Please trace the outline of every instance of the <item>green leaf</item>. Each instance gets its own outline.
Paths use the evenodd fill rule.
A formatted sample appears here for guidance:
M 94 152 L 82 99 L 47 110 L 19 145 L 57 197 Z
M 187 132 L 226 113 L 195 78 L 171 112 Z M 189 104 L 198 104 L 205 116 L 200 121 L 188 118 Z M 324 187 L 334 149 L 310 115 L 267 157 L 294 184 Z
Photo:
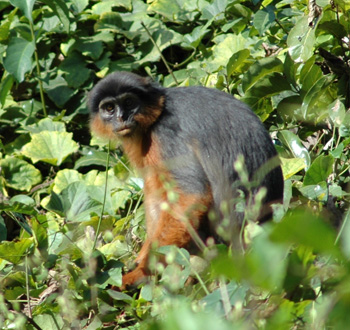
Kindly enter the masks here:
M 181 10 L 180 6 L 179 5 L 176 0 L 170 2 L 167 0 L 154 0 L 148 7 L 147 11 L 151 13 L 154 12 L 159 14 L 165 17 L 169 20 L 171 21 L 175 21 L 178 19 L 178 15 Z
M 83 175 L 77 171 L 68 169 L 63 169 L 65 170 L 58 171 L 55 178 L 54 182 L 55 184 L 53 190 L 54 192 L 58 194 L 70 184 L 74 182 L 78 182 L 83 180 Z
M 148 27 L 153 38 L 155 43 L 156 43 L 161 51 L 165 49 L 170 46 L 173 46 L 179 44 L 183 41 L 183 36 L 180 34 L 172 30 L 164 28 L 163 25 L 155 24 L 159 26 L 153 27 Z M 150 40 L 144 44 L 139 48 L 140 53 L 138 55 L 142 58 L 138 61 L 139 65 L 148 62 L 153 62 L 159 60 L 160 56 L 159 50 L 156 48 L 151 40 Z
M 283 63 L 276 57 L 267 57 L 257 61 L 250 66 L 246 74 L 244 74 L 242 81 L 242 88 L 245 93 L 248 90 L 258 81 L 264 77 L 273 73 L 279 73 L 283 72 Z
M 32 165 L 23 160 L 13 157 L 0 160 L 0 167 L 2 171 L 2 174 L 5 179 L 6 186 L 10 187 L 17 190 L 25 191 L 29 191 L 32 186 L 41 182 L 41 172 Z
M 75 163 L 74 169 L 77 169 L 81 167 L 90 166 L 101 166 L 106 167 L 108 154 L 105 152 L 100 151 L 90 150 L 86 155 L 78 159 Z M 118 162 L 112 157 L 110 157 L 109 162 L 109 166 L 115 166 Z
M 31 159 L 35 163 L 39 161 L 42 161 L 53 165 L 58 166 L 64 161 L 66 157 L 72 153 L 76 152 L 78 149 L 78 145 L 72 138 L 73 134 L 72 133 L 53 131 L 44 131 L 37 134 L 33 135 L 31 142 L 27 144 L 23 147 L 22 154 Z
M 0 259 L 4 259 L 10 262 L 15 264 L 20 263 L 26 254 L 28 250 L 34 243 L 34 238 L 30 237 L 32 238 L 23 238 L 18 241 L 14 241 L 8 242 L 9 241 L 4 241 L 0 243 Z
M 14 197 L 12 202 L 12 198 L 9 202 L 0 202 L 0 210 L 7 211 L 15 212 L 17 213 L 31 215 L 37 215 L 38 212 L 36 210 L 32 205 L 22 204 L 24 203 L 15 201 L 15 198 Z
M 350 135 L 350 111 L 347 111 L 343 120 L 339 128 L 339 132 L 340 136 L 345 137 L 349 137 Z
M 290 131 L 283 130 L 278 133 L 278 136 L 281 141 L 284 145 L 288 147 L 288 148 L 296 158 L 300 158 L 304 160 L 307 169 L 308 168 L 310 167 L 311 161 L 310 156 L 308 152 L 297 135 Z
M 106 42 L 110 41 L 107 39 L 110 38 L 110 34 L 107 32 L 103 32 L 99 34 L 97 34 L 93 37 L 85 38 L 80 38 L 77 43 L 76 46 L 80 53 L 81 52 L 84 56 L 88 56 L 90 57 L 94 60 L 98 60 L 102 54 L 103 52 L 103 43 L 102 41 Z M 80 58 L 78 57 L 77 59 L 83 62 L 81 64 L 85 63 L 84 62 L 84 58 Z M 89 70 L 85 68 L 90 73 L 91 70 Z
M 72 0 L 73 5 L 75 9 L 76 14 L 77 13 L 81 13 L 88 5 L 89 3 L 89 0 Z
M 339 236 L 341 240 L 341 247 L 344 254 L 349 260 L 350 258 L 350 209 L 348 209 L 344 217 L 341 229 L 339 233 Z
M 184 40 L 182 44 L 183 47 L 196 48 L 198 47 L 201 41 L 206 34 L 210 31 L 208 28 L 211 24 L 212 22 L 211 20 L 208 22 L 203 26 L 198 26 L 194 28 L 191 32 L 191 33 L 184 35 Z
M 309 199 L 318 201 L 322 202 L 326 202 L 328 198 L 328 194 L 329 190 L 328 189 L 327 182 L 322 181 L 315 185 L 307 185 L 299 188 L 300 192 L 306 197 Z
M 130 302 L 134 299 L 128 295 L 124 293 L 112 290 L 107 290 L 107 292 L 112 299 L 115 300 L 129 301 Z
M 345 117 L 346 113 L 345 107 L 343 102 L 340 101 L 340 99 L 336 99 L 332 104 L 330 104 L 328 108 L 329 116 L 333 124 L 337 127 L 339 127 L 342 123 Z
M 301 71 L 300 72 L 300 78 L 299 78 L 302 89 L 305 92 L 309 91 L 316 83 L 322 76 L 322 72 L 319 66 L 315 64 L 315 56 L 312 56 L 302 67 Z
M 84 183 L 80 182 L 73 182 L 63 189 L 60 194 L 52 193 L 49 203 L 46 206 L 46 208 L 59 214 L 66 217 L 67 221 L 79 222 L 86 221 L 90 221 L 90 214 L 94 212 L 98 212 L 101 208 L 101 204 L 95 200 L 92 199 L 89 195 L 87 187 Z
M 0 243 L 5 240 L 7 239 L 7 229 L 4 218 L 0 215 Z
M 264 76 L 253 84 L 251 88 L 249 88 L 242 99 L 246 103 L 251 106 L 255 110 L 259 110 L 258 114 L 264 116 L 274 109 L 269 109 L 270 102 L 270 97 L 277 94 L 290 89 L 290 86 L 286 79 L 282 75 L 278 73 L 272 73 Z
M 289 179 L 291 177 L 305 168 L 306 165 L 304 160 L 300 158 L 290 158 L 292 159 L 280 157 L 282 163 L 283 175 L 285 180 Z
M 224 13 L 227 6 L 228 2 L 227 0 L 214 0 L 214 1 L 203 8 L 202 13 L 202 18 L 208 20 L 215 18 L 213 19 L 217 20 L 220 20 L 224 18 Z
M 308 18 L 309 17 L 305 16 L 300 19 L 297 22 L 290 32 L 287 39 L 287 44 L 289 48 L 288 50 L 291 57 L 295 62 L 305 62 L 313 55 L 313 51 L 316 38 L 315 35 L 316 28 L 308 26 Z
M 267 29 L 269 29 L 275 22 L 275 14 L 272 6 L 267 6 L 261 10 L 257 11 L 254 16 L 253 21 L 253 25 L 258 31 L 260 35 L 263 35 Z
M 315 159 L 312 163 L 310 167 L 307 171 L 304 179 L 303 186 L 311 185 L 315 185 L 323 181 L 327 181 L 328 177 L 332 173 L 333 169 L 334 160 L 333 156 L 329 155 L 325 156 L 321 155 Z
M 15 77 L 18 82 L 22 82 L 27 72 L 31 71 L 32 67 L 32 57 L 34 53 L 35 47 L 33 42 L 20 38 L 15 37 L 11 39 L 6 51 L 6 56 L 4 60 L 4 66 L 6 70 Z
M 65 322 L 62 317 L 59 313 L 54 313 L 55 309 L 53 309 L 51 304 L 48 306 L 46 306 L 47 310 L 45 310 L 45 305 L 41 307 L 44 308 L 43 312 L 42 310 L 41 312 L 39 308 L 36 312 L 37 313 L 34 317 L 33 315 L 33 320 L 37 326 L 41 329 L 59 329 L 63 327 Z
M 222 36 L 222 39 L 216 40 L 217 44 L 213 48 L 213 56 L 209 60 L 207 64 L 210 71 L 214 72 L 218 70 L 222 67 L 226 67 L 228 64 L 233 54 L 237 53 L 238 51 L 243 50 L 247 48 L 247 40 L 241 35 L 229 34 Z
M 86 68 L 86 65 L 83 56 L 75 52 L 73 52 L 62 62 L 59 68 L 65 73 L 65 79 L 67 82 L 69 87 L 77 88 L 86 82 L 90 75 L 90 70 Z M 102 43 L 100 43 L 100 49 L 102 49 Z
M 35 1 L 36 0 L 10 0 L 10 3 L 14 6 L 19 8 L 24 14 L 28 19 L 31 23 L 33 21 L 32 14 L 33 8 Z
M 232 55 L 228 62 L 226 68 L 228 77 L 229 76 L 230 76 L 238 71 L 239 73 L 240 71 L 240 69 L 244 66 L 245 62 L 245 60 L 247 60 L 250 54 L 250 52 L 248 49 L 244 49 L 240 51 L 239 51 Z
M 0 85 L 0 102 L 3 107 L 4 107 L 6 100 L 7 97 L 13 85 L 14 79 L 12 75 L 6 75 L 3 79 Z
M 65 1 L 63 0 L 41 0 L 45 3 L 46 3 L 59 18 L 63 26 L 65 31 L 68 33 L 70 30 L 69 10 Z
M 306 209 L 298 209 L 288 213 L 282 221 L 275 226 L 270 236 L 273 241 L 286 244 L 300 244 L 312 248 L 315 252 L 319 252 L 332 255 L 339 256 L 339 250 L 335 243 L 335 239 L 336 237 L 334 229 L 323 221 L 323 219 Z
M 69 88 L 65 79 L 61 76 L 57 76 L 56 78 L 51 80 L 48 82 L 44 82 L 44 88 L 51 100 L 59 107 L 63 107 L 72 97 L 76 92 L 76 90 Z
M 303 100 L 301 110 L 303 117 L 304 121 L 313 121 L 317 123 L 327 120 L 328 114 L 327 110 L 330 103 L 334 102 L 333 92 L 331 84 L 333 83 L 333 78 L 330 76 L 322 76 L 307 92 Z
M 64 122 L 54 121 L 50 118 L 45 118 L 34 124 L 26 127 L 27 130 L 32 134 L 41 133 L 39 132 L 48 131 L 55 131 L 64 132 L 66 131 Z

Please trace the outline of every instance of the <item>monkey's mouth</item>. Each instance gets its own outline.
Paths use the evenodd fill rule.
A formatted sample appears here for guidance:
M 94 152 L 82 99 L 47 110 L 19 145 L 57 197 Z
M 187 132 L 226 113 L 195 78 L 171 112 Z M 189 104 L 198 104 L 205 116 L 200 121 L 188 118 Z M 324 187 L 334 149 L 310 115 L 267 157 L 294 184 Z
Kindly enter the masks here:
M 120 136 L 124 136 L 130 134 L 132 132 L 132 128 L 128 126 L 127 127 L 126 125 L 121 127 L 116 130 L 116 134 Z

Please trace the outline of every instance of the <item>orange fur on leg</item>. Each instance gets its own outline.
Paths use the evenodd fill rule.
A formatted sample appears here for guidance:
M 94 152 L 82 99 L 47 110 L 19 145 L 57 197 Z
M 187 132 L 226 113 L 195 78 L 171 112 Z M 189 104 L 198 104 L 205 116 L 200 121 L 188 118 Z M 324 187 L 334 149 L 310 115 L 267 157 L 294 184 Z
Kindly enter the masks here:
M 147 229 L 148 237 L 141 250 L 136 260 L 137 266 L 133 271 L 123 276 L 123 281 L 122 290 L 129 285 L 135 284 L 143 280 L 149 274 L 148 267 L 148 259 L 153 243 L 158 246 L 175 245 L 178 247 L 187 247 L 192 240 L 191 232 L 198 229 L 200 222 L 205 215 L 211 202 L 211 196 L 192 195 L 181 193 L 176 204 L 169 206 L 169 210 L 160 210 L 160 205 L 149 205 L 146 200 L 146 209 L 153 208 L 158 210 L 159 214 L 158 219 L 147 219 Z

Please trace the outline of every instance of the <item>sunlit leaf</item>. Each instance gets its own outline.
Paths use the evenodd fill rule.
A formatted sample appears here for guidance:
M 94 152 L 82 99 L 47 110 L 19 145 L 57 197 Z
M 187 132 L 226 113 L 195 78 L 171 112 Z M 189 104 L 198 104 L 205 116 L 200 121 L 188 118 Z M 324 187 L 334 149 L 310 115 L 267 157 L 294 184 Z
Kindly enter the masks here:
M 80 167 L 89 166 L 101 166 L 106 167 L 108 154 L 105 152 L 93 150 L 90 150 L 87 154 L 76 161 L 75 165 L 75 169 L 79 169 Z M 109 160 L 109 166 L 115 166 L 118 162 L 112 157 L 110 157 Z
M 17 190 L 25 191 L 29 191 L 32 186 L 41 182 L 41 172 L 32 165 L 21 159 L 13 157 L 9 157 L 4 159 L 0 160 L 1 173 L 5 179 L 5 182 L 7 186 Z
M 65 160 L 68 155 L 77 151 L 78 147 L 77 143 L 72 139 L 72 133 L 53 131 L 44 131 L 33 135 L 31 142 L 27 144 L 23 147 L 22 154 L 31 159 L 35 163 L 41 161 L 54 165 L 58 166 Z
M 285 144 L 293 154 L 295 157 L 303 159 L 307 169 L 310 166 L 311 162 L 310 156 L 306 148 L 305 148 L 297 135 L 290 131 L 289 131 L 284 130 L 279 132 L 279 137 L 283 144 Z
M 67 169 L 63 169 L 63 170 L 57 172 L 56 176 L 54 181 L 55 183 L 53 190 L 54 192 L 58 194 L 70 184 L 77 181 L 82 181 L 82 174 L 74 170 Z
M 305 161 L 301 158 L 286 158 L 280 157 L 282 164 L 283 173 L 284 177 L 285 180 L 291 177 L 302 170 L 306 167 Z
M 0 247 L 0 259 L 4 259 L 12 263 L 16 264 L 23 260 L 24 257 L 30 248 L 33 246 L 34 242 L 34 238 L 30 237 L 32 238 L 23 238 L 18 241 L 5 241 L 1 242 Z
M 304 62 L 308 60 L 313 54 L 314 45 L 316 40 L 315 35 L 316 28 L 308 26 L 308 16 L 303 16 L 305 17 L 300 18 L 290 32 L 288 36 L 287 43 L 289 49 L 289 53 L 292 59 L 297 62 Z

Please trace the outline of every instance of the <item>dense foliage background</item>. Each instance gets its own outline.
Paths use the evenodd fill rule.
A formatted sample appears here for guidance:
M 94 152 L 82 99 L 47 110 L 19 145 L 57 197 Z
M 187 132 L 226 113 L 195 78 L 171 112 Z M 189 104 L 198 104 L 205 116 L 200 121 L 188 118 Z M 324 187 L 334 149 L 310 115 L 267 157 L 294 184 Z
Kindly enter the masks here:
M 81 0 L 0 0 L 0 289 L 0 328 L 5 329 L 139 329 L 275 329 L 322 328 L 346 329 L 350 323 L 350 227 L 348 205 L 350 121 L 349 64 L 350 6 L 346 0 L 285 1 L 195 0 L 109 0 L 103 1 Z M 213 246 L 203 253 L 204 258 L 192 257 L 184 250 L 164 248 L 169 266 L 154 265 L 158 277 L 137 289 L 126 292 L 111 291 L 110 285 L 120 285 L 123 264 L 127 265 L 133 260 L 145 237 L 142 182 L 129 166 L 119 149 L 112 145 L 110 158 L 106 142 L 90 136 L 86 103 L 87 93 L 99 79 L 116 70 L 127 70 L 150 76 L 165 86 L 204 85 L 229 92 L 250 105 L 269 129 L 282 159 L 285 179 L 285 205 L 275 207 L 274 221 L 262 228 L 250 223 L 245 230 L 247 245 L 242 253 L 233 253 L 225 246 Z

